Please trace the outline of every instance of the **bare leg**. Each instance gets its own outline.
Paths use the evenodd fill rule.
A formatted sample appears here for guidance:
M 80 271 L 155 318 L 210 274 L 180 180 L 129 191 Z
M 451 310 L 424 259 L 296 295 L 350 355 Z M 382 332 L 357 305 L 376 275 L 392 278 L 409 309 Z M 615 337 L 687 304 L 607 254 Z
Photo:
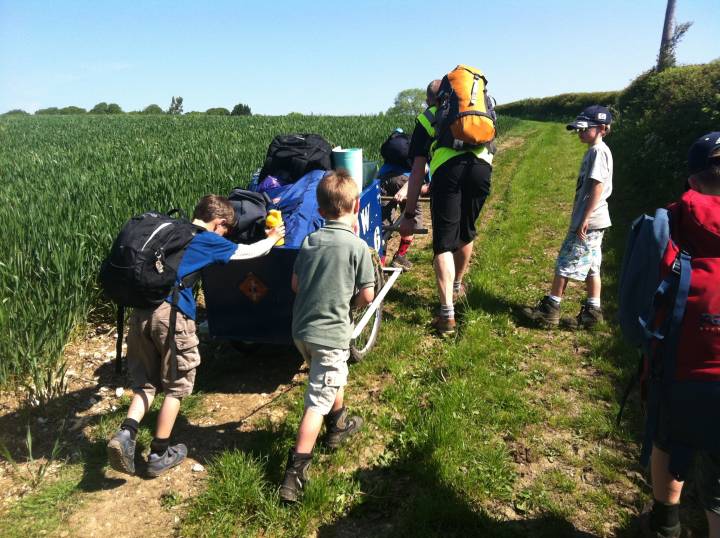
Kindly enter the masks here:
M 298 432 L 295 449 L 296 453 L 307 454 L 312 453 L 315 444 L 323 423 L 324 417 L 316 411 L 311 409 L 306 409 L 303 416 Z
M 433 262 L 436 278 L 437 288 L 441 305 L 453 305 L 453 282 L 455 278 L 455 266 L 453 253 L 449 252 L 444 252 L 436 255 Z
M 344 387 L 340 387 L 337 392 L 335 400 L 332 408 L 331 411 L 337 411 L 339 410 L 343 407 L 344 403 Z
M 557 297 L 562 297 L 564 293 L 568 283 L 568 278 L 555 274 L 551 288 L 550 294 Z
M 668 470 L 669 454 L 653 446 L 651 458 L 651 474 L 653 495 L 656 500 L 666 504 L 679 504 L 682 488 L 684 483 L 674 479 Z
M 706 516 L 708 523 L 709 534 L 709 538 L 720 538 L 720 516 L 713 512 L 706 511 Z
M 134 393 L 130 406 L 127 413 L 127 418 L 133 419 L 139 423 L 151 406 L 154 399 L 154 395 L 149 395 L 143 391 L 139 391 Z
M 587 297 L 590 298 L 595 298 L 599 299 L 601 294 L 601 279 L 599 275 L 588 275 L 585 282 L 586 283 Z
M 170 437 L 175 421 L 180 409 L 181 400 L 171 396 L 166 396 L 162 404 L 158 417 L 155 437 L 159 439 L 167 439 Z
M 461 282 L 467 272 L 473 249 L 473 243 L 471 242 L 465 244 L 453 253 L 453 257 L 455 269 L 455 274 L 454 281 Z

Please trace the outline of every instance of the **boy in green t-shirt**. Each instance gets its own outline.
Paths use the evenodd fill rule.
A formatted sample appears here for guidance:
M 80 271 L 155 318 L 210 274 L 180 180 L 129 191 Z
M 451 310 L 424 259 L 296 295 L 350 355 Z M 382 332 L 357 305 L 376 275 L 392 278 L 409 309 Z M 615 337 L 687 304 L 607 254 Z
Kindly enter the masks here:
M 320 182 L 317 189 L 319 212 L 326 220 L 325 226 L 305 237 L 295 263 L 291 285 L 297 295 L 294 303 L 292 331 L 294 341 L 301 354 L 310 365 L 308 385 L 305 395 L 304 410 L 295 445 L 290 451 L 284 479 L 279 492 L 281 500 L 295 503 L 308 479 L 307 473 L 315 443 L 324 421 L 326 428 L 325 444 L 333 450 L 362 427 L 363 420 L 356 416 L 349 417 L 344 404 L 344 387 L 347 383 L 349 350 L 352 330 L 350 315 L 351 306 L 365 306 L 374 300 L 375 275 L 370 252 L 366 243 L 355 234 L 359 204 L 359 192 L 355 181 L 346 171 L 330 171 Z

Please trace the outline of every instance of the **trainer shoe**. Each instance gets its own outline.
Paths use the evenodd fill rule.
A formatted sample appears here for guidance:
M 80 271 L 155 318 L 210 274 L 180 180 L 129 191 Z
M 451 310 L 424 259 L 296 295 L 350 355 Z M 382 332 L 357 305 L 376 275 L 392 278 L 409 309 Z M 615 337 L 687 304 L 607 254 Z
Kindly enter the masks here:
M 431 327 L 441 336 L 448 336 L 454 334 L 456 330 L 456 322 L 454 318 L 448 318 L 438 315 L 431 322 Z
M 560 304 L 555 302 L 546 294 L 538 303 L 534 308 L 528 307 L 524 307 L 522 310 L 523 315 L 528 319 L 544 327 L 555 327 L 559 325 L 560 319 Z
M 111 439 L 108 443 L 107 448 L 108 463 L 114 470 L 128 474 L 135 475 L 135 461 L 134 463 L 136 441 L 132 439 L 130 431 L 121 428 Z
M 305 484 L 309 481 L 308 470 L 312 460 L 312 454 L 299 454 L 290 448 L 284 479 L 279 489 L 279 496 L 282 501 L 287 502 L 297 502 L 304 488 Z
M 393 258 L 391 262 L 391 267 L 399 268 L 405 270 L 409 270 L 413 267 L 413 263 L 404 256 L 396 254 Z
M 333 450 L 337 448 L 349 438 L 357 433 L 363 427 L 363 419 L 358 416 L 354 416 L 348 417 L 347 407 L 343 407 L 337 411 L 331 411 L 325 418 L 326 431 L 325 444 L 329 449 Z
M 187 448 L 184 444 L 180 443 L 175 445 L 169 446 L 167 450 L 162 454 L 151 453 L 148 457 L 147 464 L 147 474 L 152 477 L 160 476 L 172 468 L 180 464 L 187 457 Z

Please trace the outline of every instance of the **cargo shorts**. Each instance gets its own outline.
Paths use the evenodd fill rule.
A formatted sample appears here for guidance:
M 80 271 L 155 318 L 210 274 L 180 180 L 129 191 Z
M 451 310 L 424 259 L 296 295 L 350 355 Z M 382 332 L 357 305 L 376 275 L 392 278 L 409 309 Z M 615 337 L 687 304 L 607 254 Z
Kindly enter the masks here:
M 195 322 L 178 311 L 176 322 L 175 338 L 177 350 L 177 379 L 170 381 L 171 363 L 168 342 L 169 324 L 171 308 L 169 303 L 164 302 L 155 309 L 134 309 L 129 321 L 129 328 L 127 342 L 127 352 L 128 370 L 134 392 L 145 392 L 150 398 L 160 389 L 165 395 L 180 399 L 192 393 L 196 375 L 196 369 L 201 360 L 198 348 L 199 340 L 196 334 Z
M 349 357 L 349 350 L 328 347 L 299 340 L 295 340 L 295 344 L 306 362 L 310 367 L 307 389 L 305 393 L 304 404 L 306 410 L 311 409 L 324 416 L 329 413 L 335 401 L 339 389 L 347 384 L 348 372 L 347 361 Z
M 589 230 L 585 240 L 581 240 L 574 232 L 568 232 L 559 252 L 556 263 L 555 271 L 557 275 L 574 280 L 583 281 L 589 276 L 599 275 L 602 261 L 602 252 L 601 247 L 604 234 L 604 230 Z

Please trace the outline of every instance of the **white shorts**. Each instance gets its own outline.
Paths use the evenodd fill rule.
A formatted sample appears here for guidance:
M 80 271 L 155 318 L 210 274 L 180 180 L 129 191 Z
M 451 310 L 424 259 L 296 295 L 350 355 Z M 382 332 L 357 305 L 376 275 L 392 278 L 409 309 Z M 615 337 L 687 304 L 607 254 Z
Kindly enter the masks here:
M 586 239 L 582 240 L 573 232 L 568 233 L 561 247 L 556 263 L 556 274 L 563 277 L 584 282 L 588 276 L 599 275 L 602 259 L 601 247 L 604 234 L 604 230 L 592 230 L 587 232 Z
M 329 413 L 334 403 L 339 389 L 347 384 L 348 372 L 347 361 L 350 355 L 349 349 L 338 349 L 302 341 L 295 339 L 295 344 L 305 360 L 310 366 L 308 384 L 304 400 L 305 410 L 311 409 L 324 416 Z

